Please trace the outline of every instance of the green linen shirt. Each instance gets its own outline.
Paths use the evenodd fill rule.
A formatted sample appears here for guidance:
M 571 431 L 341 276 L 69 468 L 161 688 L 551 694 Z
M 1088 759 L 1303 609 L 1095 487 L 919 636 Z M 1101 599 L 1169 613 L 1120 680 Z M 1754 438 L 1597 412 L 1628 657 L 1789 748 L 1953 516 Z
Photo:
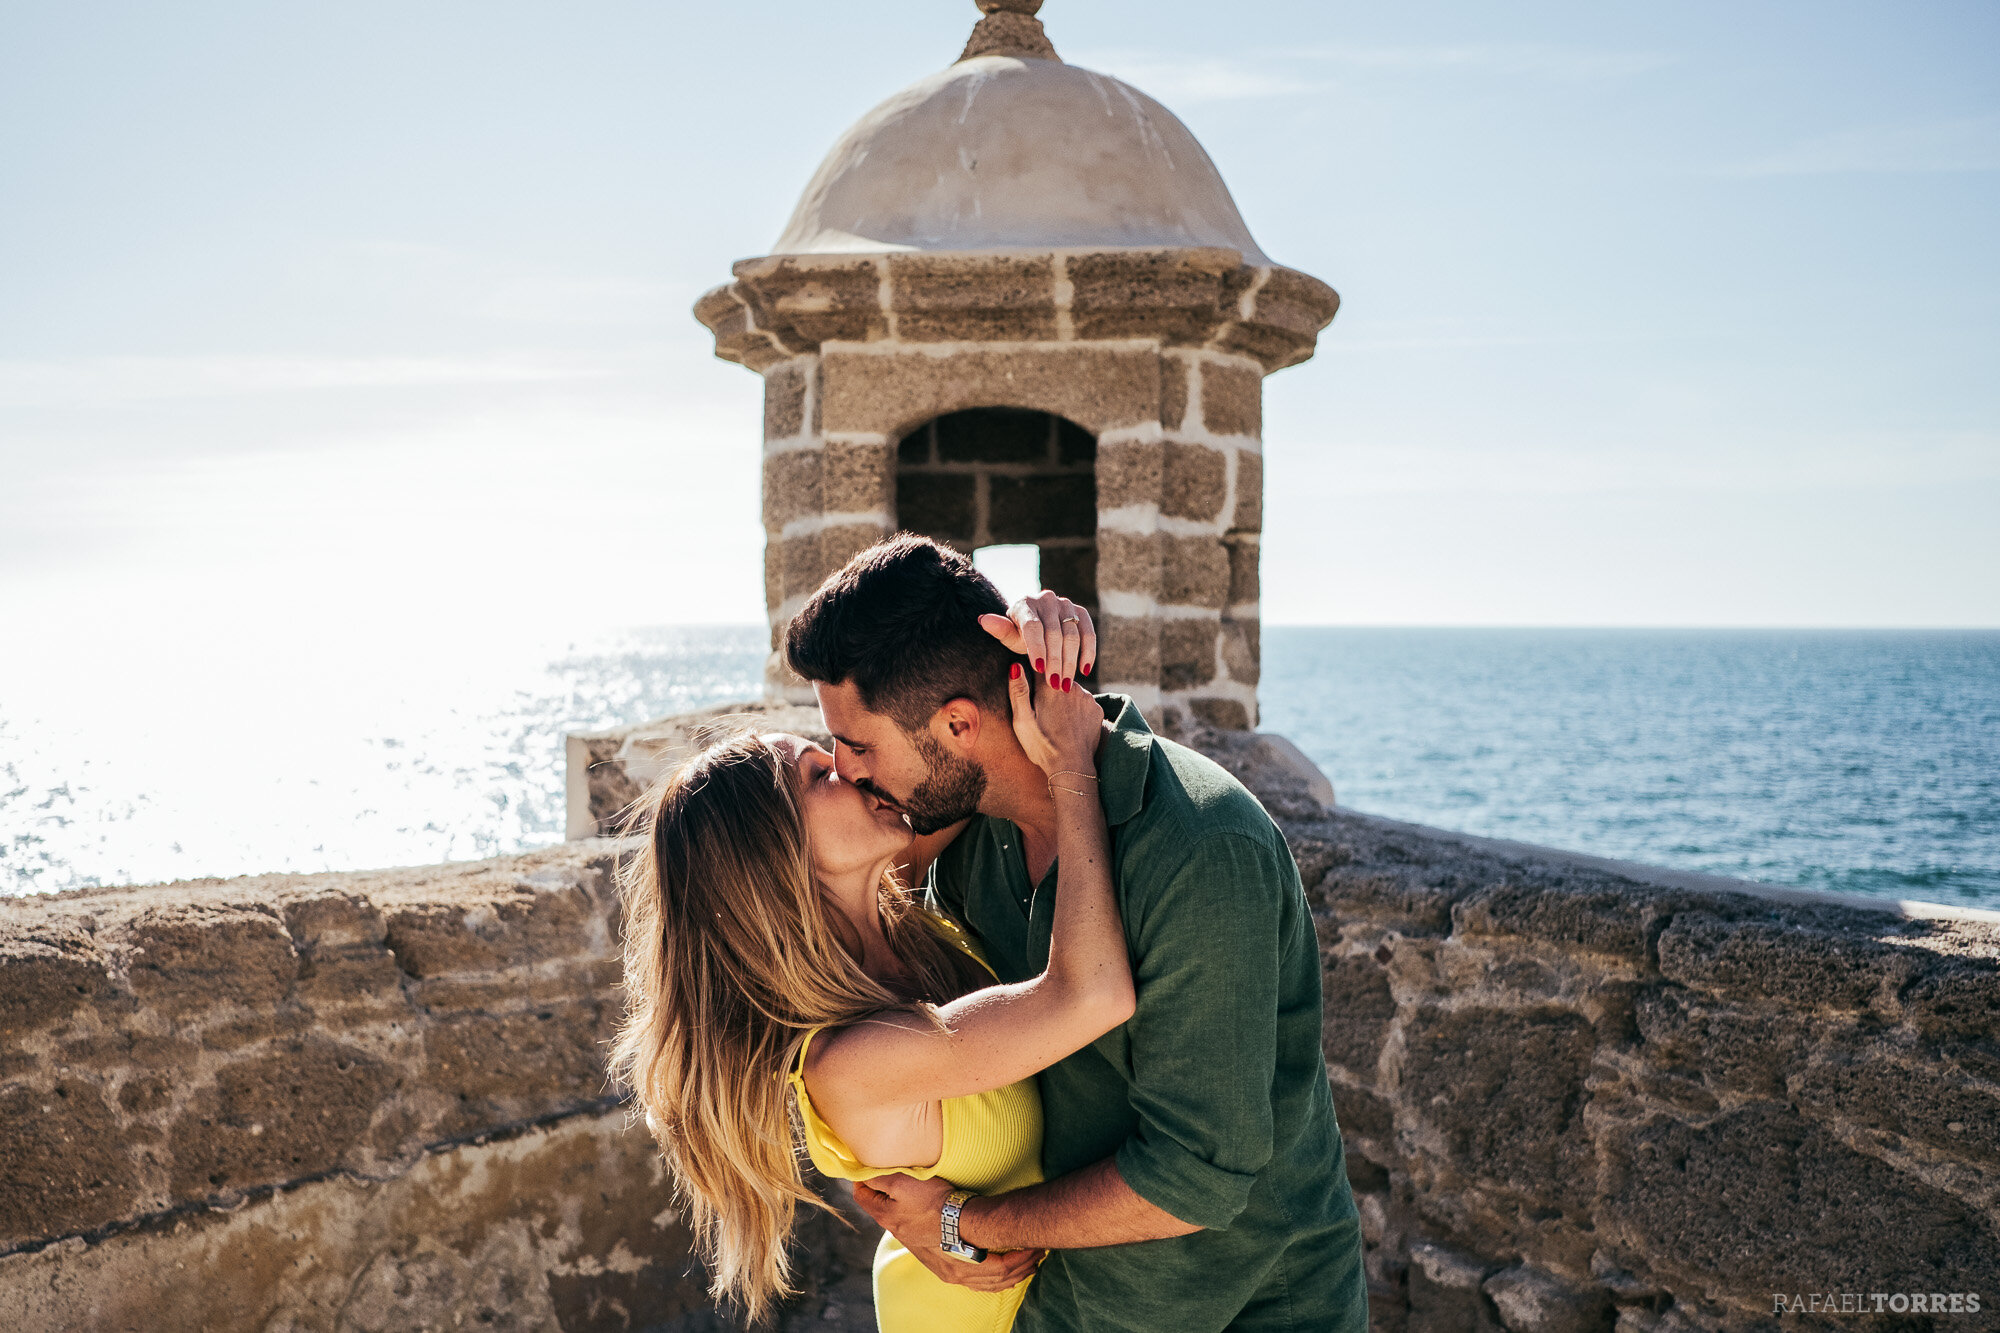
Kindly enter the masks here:
M 1213 761 L 1152 733 L 1129 698 L 1107 694 L 1099 699 L 1114 723 L 1099 752 L 1100 794 L 1110 828 L 1116 887 L 1137 986 L 1137 1012 L 1129 1022 L 1039 1074 L 1045 1121 L 1043 1167 L 1051 1180 L 1109 1156 L 1134 1192 L 1201 1231 L 1137 1244 L 1053 1252 L 1043 1264 L 1014 1326 L 1020 1333 L 1276 1329 L 1366 1333 L 1367 1311 L 1359 1229 L 1322 1054 L 1320 961 L 1315 929 L 1288 846 L 1256 798 Z M 1030 885 L 1016 824 L 978 815 L 938 859 L 928 884 L 933 906 L 971 927 L 1003 982 L 1039 974 L 1048 956 L 1058 870 Z

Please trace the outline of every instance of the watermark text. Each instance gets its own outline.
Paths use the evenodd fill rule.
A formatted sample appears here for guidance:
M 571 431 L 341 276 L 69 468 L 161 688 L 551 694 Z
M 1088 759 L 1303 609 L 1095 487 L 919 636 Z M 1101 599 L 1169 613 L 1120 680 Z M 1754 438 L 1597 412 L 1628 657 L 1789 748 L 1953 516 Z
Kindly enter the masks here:
M 1773 1294 L 1773 1314 L 1861 1314 L 1884 1313 L 1974 1314 L 1982 1310 L 1981 1295 L 1975 1292 L 1933 1293 L 1890 1293 L 1828 1292 L 1796 1294 Z

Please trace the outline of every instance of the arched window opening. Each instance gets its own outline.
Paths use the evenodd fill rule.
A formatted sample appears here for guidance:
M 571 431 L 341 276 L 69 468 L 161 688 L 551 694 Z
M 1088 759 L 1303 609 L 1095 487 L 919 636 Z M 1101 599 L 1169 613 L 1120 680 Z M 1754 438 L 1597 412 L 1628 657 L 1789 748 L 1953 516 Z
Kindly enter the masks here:
M 1049 413 L 1009 407 L 986 407 L 950 413 L 919 426 L 900 440 L 897 469 L 897 523 L 902 529 L 930 536 L 980 560 L 982 549 L 1028 546 L 1036 550 L 1039 582 L 1097 612 L 1095 436 L 1075 423 Z M 1019 556 L 995 553 L 984 558 L 1017 578 L 1024 564 Z
M 1001 595 L 1009 604 L 1042 588 L 1044 584 L 1040 574 L 1040 547 L 1030 544 L 997 544 L 977 548 L 971 553 L 975 567 L 995 584 Z

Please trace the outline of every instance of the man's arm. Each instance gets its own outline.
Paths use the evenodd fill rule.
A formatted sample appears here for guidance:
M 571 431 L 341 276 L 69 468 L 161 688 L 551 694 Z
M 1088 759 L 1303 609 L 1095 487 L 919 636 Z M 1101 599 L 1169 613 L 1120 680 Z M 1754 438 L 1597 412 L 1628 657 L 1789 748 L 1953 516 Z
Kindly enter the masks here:
M 966 1243 L 989 1250 L 1072 1249 L 1121 1244 L 1189 1234 L 1202 1228 L 1185 1222 L 1144 1199 L 1126 1184 L 1109 1158 L 1055 1180 L 1000 1195 L 970 1199 L 961 1210 L 959 1235 Z M 939 1211 L 953 1184 L 937 1179 L 922 1181 L 896 1174 L 855 1185 L 856 1200 L 871 1217 L 913 1250 L 912 1240 L 930 1246 L 937 1245 Z
M 1069 1249 L 1121 1244 L 1184 1235 L 1203 1229 L 1178 1218 L 1141 1197 L 1120 1176 L 1113 1160 L 1108 1158 L 1055 1180 L 990 1198 L 970 1199 L 961 1212 L 961 1237 L 979 1248 L 1011 1250 L 1020 1248 Z
M 900 1174 L 853 1182 L 854 1200 L 869 1216 L 891 1233 L 911 1255 L 942 1281 L 978 1291 L 991 1292 L 1007 1290 L 1032 1274 L 1046 1252 L 1038 1249 L 990 1252 L 985 1260 L 977 1264 L 943 1253 L 939 1209 L 952 1184 L 942 1181 L 925 1220 L 918 1205 L 911 1203 L 906 1215 L 891 1226 L 885 1210 L 895 1207 L 892 1196 L 878 1188 L 885 1185 L 901 1194 L 903 1186 L 931 1185 Z

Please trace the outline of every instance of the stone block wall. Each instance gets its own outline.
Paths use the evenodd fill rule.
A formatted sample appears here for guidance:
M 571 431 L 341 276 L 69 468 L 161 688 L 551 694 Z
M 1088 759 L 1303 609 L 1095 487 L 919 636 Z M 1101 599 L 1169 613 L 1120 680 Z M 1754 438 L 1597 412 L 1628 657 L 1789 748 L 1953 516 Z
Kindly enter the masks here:
M 1288 745 L 1236 730 L 1190 735 L 1254 789 L 1286 832 L 1312 901 L 1325 962 L 1326 1056 L 1363 1221 L 1375 1328 L 1385 1332 L 1648 1333 L 1994 1328 L 2000 1297 L 2000 914 L 1903 912 L 1471 839 L 1336 810 Z M 614 868 L 625 844 L 594 839 L 501 861 L 343 875 L 275 876 L 78 893 L 0 903 L 0 1328 L 34 1330 L 523 1328 L 709 1330 L 732 1325 L 710 1306 L 652 1145 L 607 1084 L 601 1057 L 618 1009 Z M 867 1328 L 867 1233 L 816 1220 L 804 1235 L 806 1296 L 783 1312 L 780 1328 Z M 1903 1312 L 1773 1316 L 1775 1296 L 1902 1296 Z M 1931 1297 L 1979 1293 L 1983 1314 L 1929 1313 Z M 712 717 L 652 730 L 661 747 L 687 743 Z
M 586 1330 L 720 1329 L 653 1145 L 607 1082 L 602 1056 L 619 1007 L 613 866 L 624 844 L 593 841 L 494 862 L 344 875 L 274 876 L 69 894 L 0 903 L 0 1328 L 11 1330 L 400 1330 L 459 1327 Z M 828 1222 L 809 1229 L 808 1291 L 816 1298 L 867 1267 Z
M 766 404 L 762 491 L 765 534 L 765 590 L 772 651 L 766 667 L 767 686 L 772 698 L 811 704 L 810 692 L 783 666 L 783 630 L 814 590 L 852 555 L 895 531 L 896 458 L 893 440 L 883 432 L 840 433 L 829 439 L 823 428 L 822 368 L 817 357 L 799 357 L 773 365 L 764 372 Z
M 1239 736 L 1197 738 L 1250 783 L 1284 827 L 1314 906 L 1325 962 L 1325 1051 L 1365 1229 L 1374 1324 L 1378 1330 L 1684 1333 L 1695 1330 L 2000 1328 L 2000 914 L 1927 909 L 1782 890 L 1450 835 L 1327 808 Z M 1777 1315 L 1775 1297 L 1824 1299 L 1855 1295 L 1860 1311 Z M 1979 1292 L 1982 1314 L 1964 1312 L 1965 1294 Z
M 1261 367 L 1247 358 L 1203 350 L 1175 350 L 1161 355 L 1160 432 L 1101 445 L 1099 465 L 1099 580 L 1104 653 L 1114 664 L 1145 664 L 1124 674 L 1157 682 L 1161 720 L 1176 726 L 1175 711 L 1194 723 L 1246 730 L 1256 725 L 1260 653 L 1259 543 L 1262 523 Z
M 1264 374 L 1306 358 L 1338 302 L 1331 288 L 1285 268 L 1246 265 L 1233 249 L 1192 248 L 1032 254 L 781 255 L 737 265 L 737 280 L 704 296 L 696 313 L 716 333 L 718 354 L 760 371 L 766 382 L 764 497 L 767 611 L 773 640 L 766 681 L 772 697 L 809 703 L 809 691 L 786 671 L 778 651 L 784 627 L 815 588 L 854 553 L 901 527 L 967 546 L 1019 539 L 1044 546 L 1044 582 L 1098 608 L 1102 684 L 1132 695 L 1159 724 L 1254 727 L 1259 660 L 1258 545 L 1262 520 L 1261 386 Z M 975 422 L 1008 417 L 1058 420 L 1043 461 L 1007 460 L 1008 442 L 990 457 L 947 458 Z M 1094 522 L 1071 521 L 1087 459 L 1094 452 Z

